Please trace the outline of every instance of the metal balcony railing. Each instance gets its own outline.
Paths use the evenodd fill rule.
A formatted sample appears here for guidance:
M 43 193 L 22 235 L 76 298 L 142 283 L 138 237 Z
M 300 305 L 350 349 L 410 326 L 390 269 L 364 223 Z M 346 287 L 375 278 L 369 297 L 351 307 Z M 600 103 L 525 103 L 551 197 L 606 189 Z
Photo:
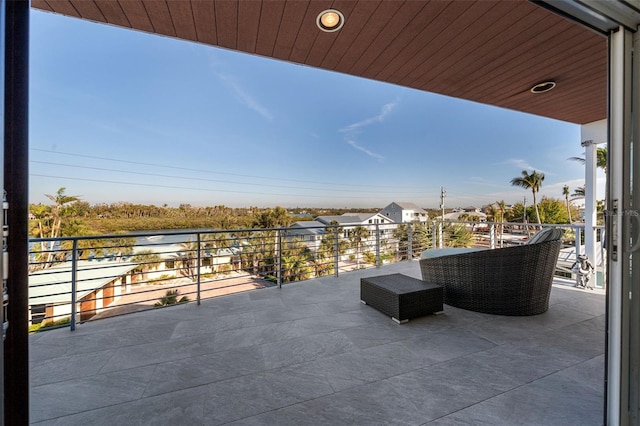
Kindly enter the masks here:
M 77 324 L 86 321 L 188 302 L 200 303 L 202 299 L 243 291 L 286 284 L 389 263 L 418 258 L 425 249 L 458 246 L 496 248 L 525 243 L 537 226 L 513 223 L 427 222 L 403 224 L 334 225 L 323 227 L 180 231 L 30 240 L 29 267 L 29 319 L 33 331 L 51 327 L 70 326 L 73 331 Z M 566 246 L 558 263 L 558 274 L 572 279 L 570 264 L 581 251 L 585 227 L 578 225 L 563 225 Z

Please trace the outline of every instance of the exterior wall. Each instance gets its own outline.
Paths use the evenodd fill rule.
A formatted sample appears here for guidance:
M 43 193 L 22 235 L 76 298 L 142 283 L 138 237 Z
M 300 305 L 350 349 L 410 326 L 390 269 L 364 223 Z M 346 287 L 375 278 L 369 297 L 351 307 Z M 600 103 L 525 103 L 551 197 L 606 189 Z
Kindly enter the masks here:
M 71 315 L 71 303 L 66 303 L 68 304 L 48 305 L 48 309 L 50 305 L 51 307 L 52 313 L 51 317 L 53 317 L 53 320 L 60 320 L 66 317 L 70 317 Z
M 123 277 L 118 277 L 101 288 L 95 290 L 78 301 L 76 311 L 79 315 L 80 321 L 84 321 L 89 319 L 96 314 L 113 303 L 118 296 L 122 295 L 122 289 L 131 276 L 128 274 Z M 51 304 L 47 304 L 46 309 L 46 313 L 47 321 L 55 321 L 71 316 L 71 304 L 69 295 L 69 303 Z M 29 324 L 32 324 L 32 313 L 31 306 L 29 306 Z
M 394 202 L 389 205 L 382 210 L 381 213 L 391 219 L 393 222 L 400 223 L 403 221 L 403 210 L 399 205 Z
M 88 320 L 96 314 L 96 299 L 95 301 L 97 295 L 95 291 L 86 296 L 80 300 L 80 321 L 84 321 Z
M 114 288 L 117 282 L 118 285 L 120 280 L 116 280 L 116 281 L 110 283 L 106 285 L 103 289 L 103 297 L 102 304 L 103 306 L 107 306 L 111 304 L 114 300 L 114 292 L 115 294 Z

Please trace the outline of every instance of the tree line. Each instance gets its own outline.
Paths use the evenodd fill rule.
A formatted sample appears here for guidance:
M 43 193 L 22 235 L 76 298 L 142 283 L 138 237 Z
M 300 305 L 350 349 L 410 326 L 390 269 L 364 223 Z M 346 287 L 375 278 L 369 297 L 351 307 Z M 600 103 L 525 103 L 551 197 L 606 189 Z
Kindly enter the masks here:
M 285 227 L 297 220 L 309 220 L 319 215 L 340 215 L 344 213 L 360 211 L 362 209 L 334 208 L 295 208 L 287 210 L 283 207 L 268 208 L 252 207 L 235 208 L 221 205 L 203 207 L 181 204 L 177 207 L 138 204 L 125 202 L 92 205 L 77 196 L 66 194 L 66 188 L 62 187 L 54 194 L 45 194 L 51 204 L 29 204 L 30 220 L 30 235 L 35 238 L 47 238 L 115 234 L 161 230 L 194 229 L 230 229 Z M 304 217 L 296 217 L 297 213 Z
M 520 176 L 514 177 L 511 181 L 511 185 L 531 190 L 532 194 L 534 215 L 529 215 L 539 223 L 572 223 L 575 213 L 572 215 L 571 201 L 577 199 L 585 197 L 585 186 L 576 188 L 571 196 L 569 185 L 564 185 L 562 192 L 565 200 L 566 210 L 566 219 L 562 222 L 557 222 L 551 221 L 551 216 L 555 216 L 553 220 L 557 220 L 557 215 L 548 215 L 548 217 L 540 213 L 537 201 L 537 196 L 545 178 L 545 174 L 534 170 L 530 172 L 523 170 Z M 596 167 L 602 169 L 606 174 L 607 166 L 607 148 L 597 148 L 596 153 Z M 570 157 L 568 160 L 577 161 L 585 165 L 586 161 L 585 158 L 579 157 Z M 604 206 L 600 203 L 597 207 L 598 211 L 599 218 Z M 551 200 L 547 200 L 547 206 Z

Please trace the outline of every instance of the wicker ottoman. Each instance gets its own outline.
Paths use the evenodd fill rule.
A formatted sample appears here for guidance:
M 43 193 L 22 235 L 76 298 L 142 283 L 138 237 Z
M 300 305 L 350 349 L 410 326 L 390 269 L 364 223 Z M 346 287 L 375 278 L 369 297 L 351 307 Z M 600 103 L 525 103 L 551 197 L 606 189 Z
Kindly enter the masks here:
M 361 279 L 361 302 L 367 304 L 392 317 L 395 322 L 403 323 L 410 319 L 443 311 L 443 290 L 442 286 L 430 283 L 400 274 L 385 275 Z

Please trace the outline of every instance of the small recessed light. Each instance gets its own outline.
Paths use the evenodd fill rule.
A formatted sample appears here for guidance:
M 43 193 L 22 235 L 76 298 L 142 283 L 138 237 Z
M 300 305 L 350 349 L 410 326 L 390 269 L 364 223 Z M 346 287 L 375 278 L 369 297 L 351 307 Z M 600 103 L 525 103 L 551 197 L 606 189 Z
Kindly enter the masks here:
M 533 93 L 544 93 L 549 91 L 555 88 L 556 86 L 556 82 L 552 80 L 548 81 L 546 81 L 538 83 L 529 90 Z
M 322 31 L 329 32 L 334 32 L 338 30 L 343 27 L 344 21 L 344 17 L 342 13 L 337 10 L 333 9 L 329 9 L 320 13 L 317 17 L 316 21 L 317 25 Z

